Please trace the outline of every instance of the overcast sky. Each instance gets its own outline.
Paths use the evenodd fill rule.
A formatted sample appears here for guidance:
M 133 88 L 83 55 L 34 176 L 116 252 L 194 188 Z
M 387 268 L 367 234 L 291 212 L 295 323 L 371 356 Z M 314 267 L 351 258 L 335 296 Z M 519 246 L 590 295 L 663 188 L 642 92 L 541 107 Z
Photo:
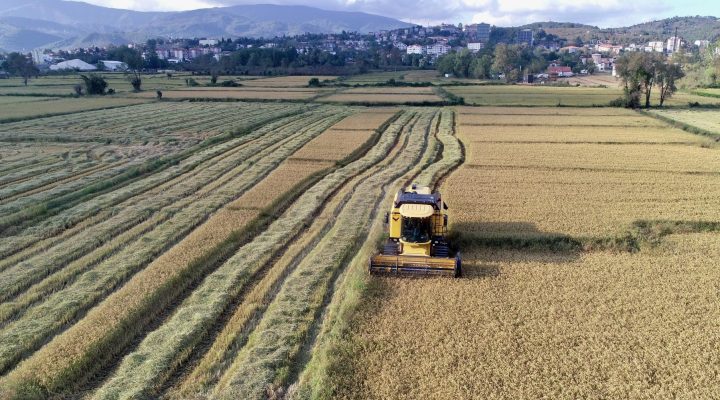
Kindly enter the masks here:
M 386 16 L 423 25 L 442 22 L 454 23 L 485 22 L 501 26 L 520 25 L 531 22 L 543 21 L 576 22 L 607 27 L 625 26 L 672 16 L 707 15 L 720 16 L 720 5 L 718 0 L 314 0 L 164 0 L 83 0 L 94 4 L 117 8 L 160 11 L 183 10 L 238 4 L 255 4 L 262 3 L 285 4 L 299 4 L 334 10 L 362 11 Z

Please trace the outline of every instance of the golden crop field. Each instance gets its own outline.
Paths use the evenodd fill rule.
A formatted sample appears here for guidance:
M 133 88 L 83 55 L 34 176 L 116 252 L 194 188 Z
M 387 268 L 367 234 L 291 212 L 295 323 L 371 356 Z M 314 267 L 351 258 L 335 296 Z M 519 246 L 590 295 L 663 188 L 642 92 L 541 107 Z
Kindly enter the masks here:
M 720 276 L 715 261 L 720 255 L 720 242 L 716 234 L 671 235 L 660 247 L 638 254 L 604 252 L 577 254 L 491 249 L 466 251 L 466 278 L 457 280 L 384 278 L 375 280 L 357 315 L 358 324 L 351 328 L 354 339 L 349 349 L 356 357 L 348 358 L 334 384 L 339 385 L 334 397 L 350 399 L 385 398 L 472 398 L 495 399 L 520 398 L 712 398 L 720 389 L 717 377 L 720 354 L 717 345 L 720 316 L 716 283 Z
M 716 336 L 718 326 L 715 259 L 720 251 L 718 231 L 720 224 L 720 159 L 711 140 L 649 121 L 641 116 L 586 109 L 543 117 L 551 126 L 526 126 L 527 120 L 503 116 L 503 109 L 459 109 L 457 133 L 465 148 L 465 163 L 442 182 L 441 190 L 450 208 L 451 225 L 463 255 L 464 279 L 439 278 L 367 277 L 361 272 L 349 272 L 344 294 L 336 294 L 335 321 L 326 321 L 324 349 L 301 382 L 304 391 L 325 398 L 614 398 L 712 397 L 718 390 Z M 511 109 L 506 114 L 536 116 L 538 108 Z M 478 118 L 498 121 L 499 125 L 463 125 Z M 578 120 L 599 119 L 588 127 Z M 353 271 L 363 271 L 361 259 Z
M 603 107 L 578 107 L 616 90 L 584 87 L 470 86 L 417 87 L 372 85 L 390 79 L 450 84 L 431 70 L 370 73 L 309 89 L 309 76 L 271 77 L 223 76 L 243 83 L 236 88 L 212 86 L 209 77 L 184 73 L 144 76 L 144 91 L 132 94 L 124 74 L 107 74 L 116 95 L 73 98 L 52 95 L 73 88 L 78 75 L 42 76 L 23 89 L 16 78 L 0 82 L 0 90 L 37 90 L 38 96 L 0 96 L 0 399 L 301 399 L 384 398 L 711 398 L 719 391 L 717 260 L 720 255 L 720 149 L 713 134 L 717 111 L 689 106 L 681 93 L 670 108 L 641 111 Z M 462 254 L 464 275 L 458 279 L 369 275 L 368 260 L 388 237 L 384 217 L 397 190 L 412 183 L 438 188 L 449 207 L 449 238 Z M 456 101 L 443 90 L 472 93 L 488 106 L 442 106 Z M 576 102 L 573 107 L 555 107 L 554 95 Z M 502 108 L 504 95 L 516 104 Z

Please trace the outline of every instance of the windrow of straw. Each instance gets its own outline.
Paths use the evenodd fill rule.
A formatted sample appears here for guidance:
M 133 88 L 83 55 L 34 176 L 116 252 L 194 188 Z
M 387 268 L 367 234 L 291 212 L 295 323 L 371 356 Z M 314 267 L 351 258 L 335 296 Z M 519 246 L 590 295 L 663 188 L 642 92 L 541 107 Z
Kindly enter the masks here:
M 218 182 L 206 187 L 219 189 L 201 195 L 196 203 L 178 212 L 165 222 L 143 236 L 136 247 L 126 247 L 116 254 L 116 262 L 104 262 L 78 277 L 73 284 L 49 297 L 46 301 L 27 310 L 21 318 L 7 325 L 0 333 L 0 337 L 5 336 L 2 359 L 10 363 L 40 343 L 43 338 L 55 331 L 126 279 L 171 243 L 175 242 L 210 213 L 250 187 L 306 142 L 343 116 L 337 113 L 302 128 L 287 138 L 247 159 Z M 103 364 L 96 358 L 89 358 L 91 353 L 100 359 L 123 348 L 131 338 L 131 334 L 140 330 L 149 317 L 159 312 L 175 298 L 206 268 L 212 265 L 206 261 L 206 252 L 215 257 L 223 256 L 212 252 L 216 247 L 231 252 L 234 239 L 215 235 L 215 230 L 199 229 L 197 235 L 190 237 L 156 260 L 81 321 L 41 350 L 38 354 L 49 353 L 48 357 L 57 356 L 65 360 L 65 365 L 92 359 L 92 367 L 97 370 Z M 76 375 L 73 379 L 77 384 L 92 368 L 72 370 Z M 37 354 L 24 365 L 32 366 L 34 360 L 43 356 Z M 53 369 L 52 373 L 62 375 L 69 370 Z M 201 246 L 191 243 L 194 239 L 201 240 Z M 47 371 L 43 361 L 39 361 L 43 372 Z M 102 355 L 94 353 L 103 345 Z M 224 224 L 220 219 L 207 223 Z M 235 228 L 231 223 L 226 226 L 232 232 Z M 21 342 L 13 339 L 20 336 L 26 339 Z M 65 381 L 62 386 L 70 388 Z
M 310 330 L 316 323 L 331 292 L 331 284 L 355 252 L 364 239 L 371 221 L 378 216 L 377 206 L 384 196 L 384 187 L 415 166 L 424 154 L 434 111 L 424 111 L 407 136 L 403 147 L 392 157 L 375 169 L 371 170 L 357 187 L 337 217 L 333 226 L 321 240 L 287 277 L 267 310 L 233 363 L 224 374 L 213 392 L 213 396 L 220 398 L 260 398 L 265 392 L 270 384 L 284 384 L 294 372 L 293 367 L 304 344 L 311 339 Z
M 398 133 L 409 117 L 405 116 L 388 127 L 377 144 L 363 157 L 329 174 L 302 193 L 287 211 L 250 242 L 242 247 L 222 265 L 206 277 L 200 286 L 183 302 L 170 319 L 146 337 L 134 352 L 126 356 L 115 374 L 96 394 L 96 398 L 107 398 L 147 396 L 154 396 L 159 386 L 186 356 L 189 349 L 207 334 L 207 330 L 232 300 L 252 281 L 252 277 L 302 230 L 325 201 L 344 182 L 383 159 L 393 144 Z

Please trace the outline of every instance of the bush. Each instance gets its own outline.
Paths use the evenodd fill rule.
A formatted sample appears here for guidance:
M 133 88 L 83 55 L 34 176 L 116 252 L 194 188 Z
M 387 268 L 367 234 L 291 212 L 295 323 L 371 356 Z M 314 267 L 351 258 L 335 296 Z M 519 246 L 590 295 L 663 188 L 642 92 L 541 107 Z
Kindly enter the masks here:
M 242 85 L 234 80 L 226 80 L 222 82 L 221 81 L 220 86 L 225 87 L 237 87 L 242 86 Z
M 188 78 L 184 81 L 186 81 L 186 86 L 193 87 L 199 86 L 199 84 L 195 79 L 191 78 Z
M 157 89 L 156 94 L 157 99 L 162 99 L 163 94 L 162 91 L 158 90 Z
M 100 75 L 94 74 L 88 75 L 80 75 L 84 83 L 87 95 L 103 95 L 108 85 L 107 81 Z
M 83 94 L 83 90 L 82 85 L 78 84 L 73 87 L 74 91 L 77 96 L 82 96 Z
M 312 77 L 308 82 L 308 86 L 311 87 L 320 87 L 321 85 L 320 80 L 316 77 Z
M 136 74 L 136 75 L 133 76 L 130 81 L 134 91 L 138 92 L 141 91 L 142 80 L 141 80 L 140 76 Z
M 111 88 L 107 90 L 107 94 L 111 95 L 115 94 L 115 90 Z

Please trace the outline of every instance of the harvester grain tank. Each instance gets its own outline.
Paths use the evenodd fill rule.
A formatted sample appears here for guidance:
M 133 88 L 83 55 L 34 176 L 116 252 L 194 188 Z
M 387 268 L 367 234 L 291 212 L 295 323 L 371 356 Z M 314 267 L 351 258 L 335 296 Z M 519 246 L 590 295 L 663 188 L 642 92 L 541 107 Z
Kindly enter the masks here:
M 369 269 L 371 273 L 388 273 L 422 275 L 445 275 L 459 277 L 461 273 L 461 260 L 459 252 L 454 255 L 448 240 L 448 208 L 438 192 L 432 193 L 429 187 L 414 185 L 401 190 L 395 195 L 390 212 L 385 216 L 389 237 L 381 252 L 371 257 Z

